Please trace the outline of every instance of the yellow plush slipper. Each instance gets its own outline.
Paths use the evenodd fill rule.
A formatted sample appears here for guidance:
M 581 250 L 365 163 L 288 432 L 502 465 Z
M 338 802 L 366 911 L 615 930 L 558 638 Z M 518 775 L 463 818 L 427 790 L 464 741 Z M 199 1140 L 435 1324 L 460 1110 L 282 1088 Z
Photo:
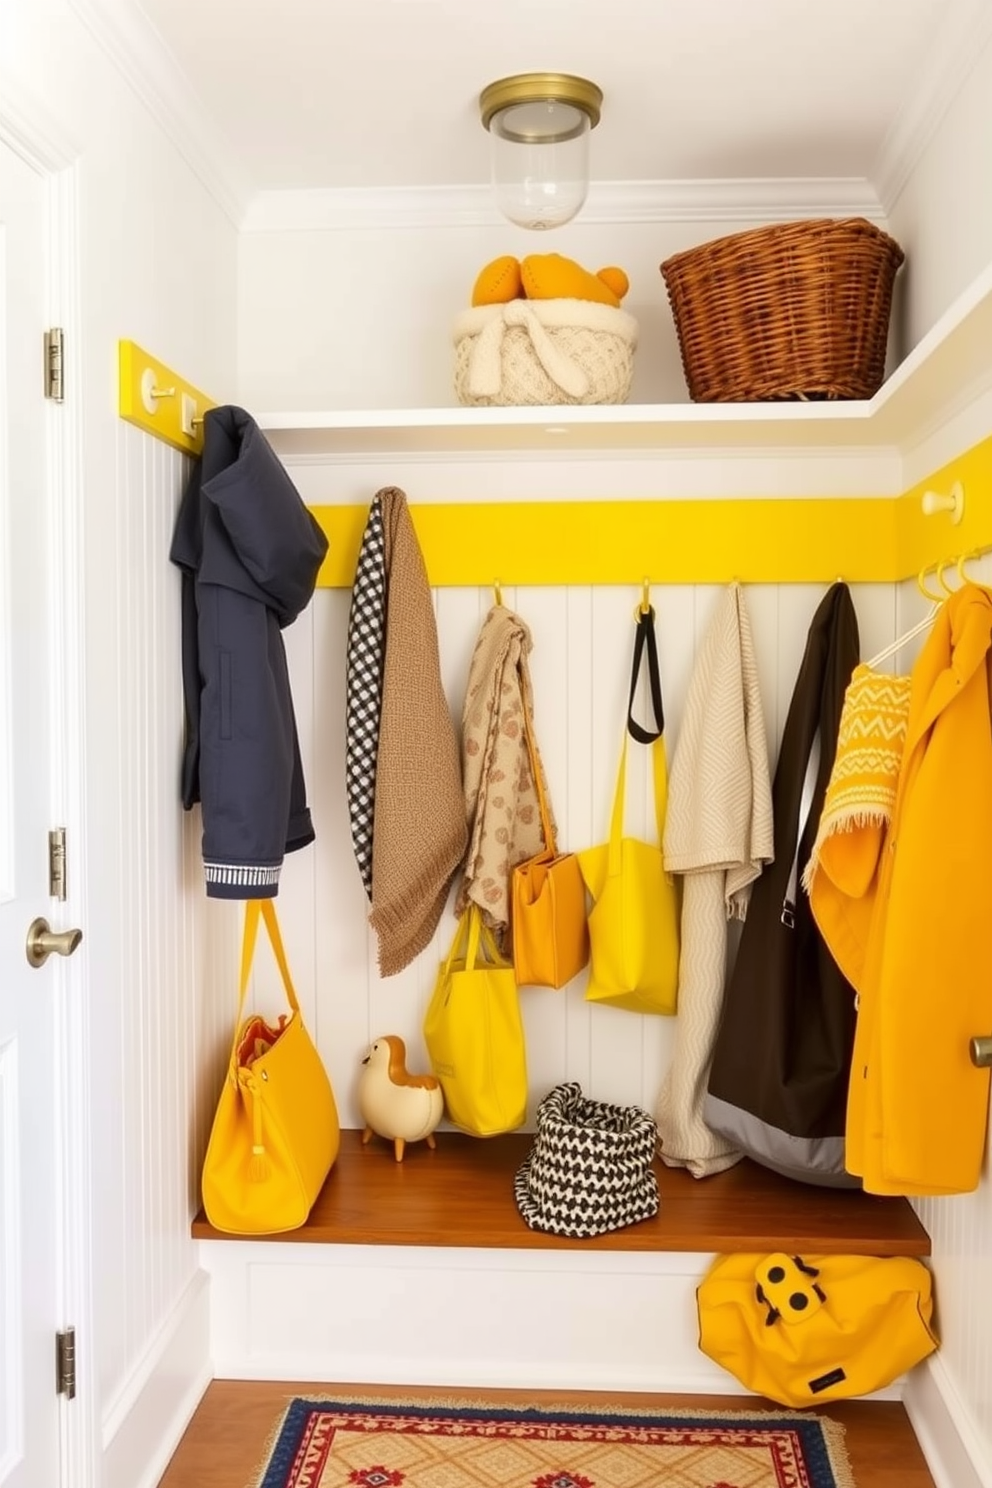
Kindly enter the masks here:
M 472 306 L 479 306 L 506 303 L 523 296 L 520 261 L 510 255 L 504 255 L 492 261 L 483 268 L 476 280 L 473 288 L 471 302 Z
M 615 267 L 605 268 L 594 274 L 584 269 L 575 261 L 555 253 L 525 256 L 520 266 L 523 291 L 527 298 L 537 300 L 564 298 L 584 300 L 619 308 L 621 300 L 628 290 L 629 282 L 623 270 Z

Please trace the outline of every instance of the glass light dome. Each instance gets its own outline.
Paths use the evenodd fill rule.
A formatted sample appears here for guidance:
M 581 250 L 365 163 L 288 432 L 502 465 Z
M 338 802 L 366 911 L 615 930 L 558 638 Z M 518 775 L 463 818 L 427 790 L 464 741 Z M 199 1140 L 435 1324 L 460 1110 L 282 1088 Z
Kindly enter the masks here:
M 482 121 L 491 134 L 492 183 L 499 208 L 510 221 L 526 228 L 540 230 L 558 226 L 574 218 L 586 199 L 589 177 L 589 134 L 599 121 L 602 93 L 593 82 L 563 74 L 527 74 L 501 80 L 486 88 L 480 98 Z

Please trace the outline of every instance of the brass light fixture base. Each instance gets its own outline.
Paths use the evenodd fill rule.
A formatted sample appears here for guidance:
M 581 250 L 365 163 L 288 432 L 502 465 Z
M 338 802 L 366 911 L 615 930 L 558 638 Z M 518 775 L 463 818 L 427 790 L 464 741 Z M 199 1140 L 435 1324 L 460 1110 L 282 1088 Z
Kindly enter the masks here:
M 511 106 L 551 100 L 568 104 L 583 111 L 590 119 L 590 128 L 595 128 L 599 121 L 603 98 L 602 90 L 593 82 L 574 75 L 549 72 L 535 72 L 514 75 L 492 82 L 481 93 L 479 102 L 483 126 L 488 130 L 492 119 L 499 112 Z

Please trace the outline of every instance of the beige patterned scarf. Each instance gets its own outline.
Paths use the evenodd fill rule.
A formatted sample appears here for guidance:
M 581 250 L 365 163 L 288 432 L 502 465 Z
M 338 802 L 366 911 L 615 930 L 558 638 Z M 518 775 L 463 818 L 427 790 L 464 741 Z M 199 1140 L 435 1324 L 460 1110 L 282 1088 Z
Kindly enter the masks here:
M 469 837 L 463 878 L 457 895 L 456 912 L 461 913 L 470 900 L 479 906 L 487 923 L 502 937 L 510 920 L 510 880 L 513 867 L 540 851 L 542 840 L 539 810 L 526 741 L 523 709 L 533 721 L 532 693 L 527 658 L 533 646 L 529 629 L 518 615 L 499 605 L 491 607 L 482 628 L 472 658 L 463 712 L 462 771 Z

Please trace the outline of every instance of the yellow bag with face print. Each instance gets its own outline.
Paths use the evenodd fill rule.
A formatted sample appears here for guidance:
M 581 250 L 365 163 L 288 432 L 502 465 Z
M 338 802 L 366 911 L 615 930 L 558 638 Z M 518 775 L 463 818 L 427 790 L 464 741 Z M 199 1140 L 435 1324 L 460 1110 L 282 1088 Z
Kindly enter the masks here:
M 886 1386 L 938 1347 L 932 1327 L 931 1273 L 921 1261 L 906 1257 L 764 1254 L 723 1255 L 715 1262 L 697 1290 L 701 1350 L 725 1368 L 748 1389 L 788 1406 L 803 1407 L 870 1393 Z

